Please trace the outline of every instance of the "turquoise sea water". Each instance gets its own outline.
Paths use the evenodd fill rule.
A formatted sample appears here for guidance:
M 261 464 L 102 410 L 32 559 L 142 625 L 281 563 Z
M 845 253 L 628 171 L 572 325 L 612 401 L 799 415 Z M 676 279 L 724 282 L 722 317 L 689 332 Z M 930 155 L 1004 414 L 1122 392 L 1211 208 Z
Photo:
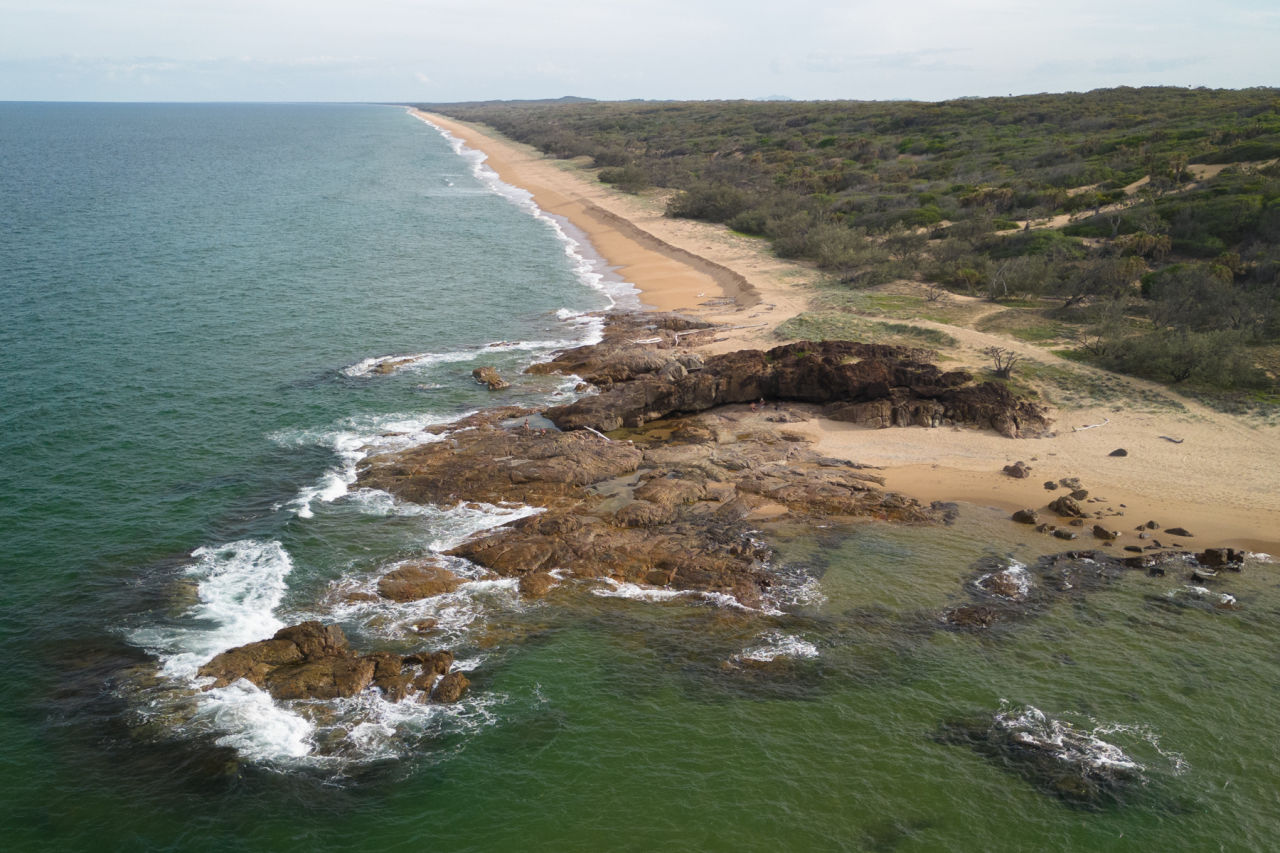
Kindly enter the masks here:
M 538 603 L 523 602 L 509 584 L 477 581 L 447 599 L 394 607 L 350 600 L 383 570 L 521 511 L 465 507 L 414 508 L 348 485 L 363 455 L 430 439 L 421 429 L 493 403 L 535 403 L 567 394 L 555 378 L 518 376 L 522 365 L 595 332 L 578 314 L 628 298 L 555 223 L 479 172 L 438 133 L 398 108 L 369 106 L 0 104 L 0 535 L 3 539 L 0 825 L 7 850 L 1269 850 L 1280 835 L 1279 591 L 1270 564 L 1256 561 L 1209 593 L 1189 592 L 1182 577 L 1127 574 L 1098 589 L 1037 599 L 1031 615 L 980 634 L 942 630 L 937 613 L 968 598 L 981 573 L 1031 563 L 1046 545 L 1022 542 L 999 513 L 968 506 L 951 527 L 775 531 L 779 565 L 806 593 L 774 613 L 747 612 L 700 599 L 567 586 Z M 339 621 L 360 648 L 454 647 L 474 686 L 459 707 L 395 706 L 370 696 L 300 714 L 249 689 L 193 692 L 189 675 L 212 654 L 307 617 Z M 1036 710 L 1141 764 L 1137 782 L 1096 807 L 1079 807 L 1044 790 L 1009 762 L 943 736 L 954 719 L 1036 720 Z M 469 380 L 477 365 L 494 363 L 516 386 L 494 395 Z M 405 626 L 431 616 L 441 633 L 425 642 Z M 1229 589 L 1240 609 L 1213 607 Z

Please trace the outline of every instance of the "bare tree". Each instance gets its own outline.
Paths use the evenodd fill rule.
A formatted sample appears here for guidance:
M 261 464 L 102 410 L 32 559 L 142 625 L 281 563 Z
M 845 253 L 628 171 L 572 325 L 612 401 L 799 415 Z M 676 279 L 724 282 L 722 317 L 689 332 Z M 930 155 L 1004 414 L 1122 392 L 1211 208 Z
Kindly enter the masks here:
M 1021 355 L 1002 347 L 993 346 L 985 348 L 982 352 L 993 360 L 994 373 L 997 377 L 1006 379 L 1010 378 L 1014 365 L 1022 359 Z

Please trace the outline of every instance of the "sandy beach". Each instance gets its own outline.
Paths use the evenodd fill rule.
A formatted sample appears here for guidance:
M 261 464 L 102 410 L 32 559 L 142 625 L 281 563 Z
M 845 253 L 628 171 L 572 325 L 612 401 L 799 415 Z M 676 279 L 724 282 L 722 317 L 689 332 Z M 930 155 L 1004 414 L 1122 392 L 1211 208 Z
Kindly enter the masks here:
M 882 467 L 889 488 L 923 500 L 956 500 L 1007 509 L 1040 508 L 1061 493 L 1045 490 L 1044 481 L 1076 476 L 1099 502 L 1087 504 L 1088 509 L 1116 511 L 1102 523 L 1124 533 L 1118 544 L 1139 544 L 1135 528 L 1149 520 L 1190 530 L 1194 539 L 1161 539 L 1193 548 L 1226 545 L 1280 555 L 1280 428 L 1225 414 L 1160 388 L 1175 405 L 1160 408 L 1115 401 L 1053 411 L 1054 432 L 1041 438 L 1007 439 L 993 433 L 961 428 L 875 430 L 817 418 L 793 426 L 814 441 L 823 453 Z M 542 209 L 566 218 L 586 234 L 598 252 L 641 292 L 641 302 L 656 309 L 690 312 L 728 327 L 708 349 L 715 351 L 780 344 L 772 329 L 806 309 L 815 270 L 772 257 L 767 244 L 711 224 L 666 218 L 658 200 L 615 192 L 572 164 L 545 157 L 531 147 L 505 140 L 490 130 L 433 114 L 417 115 L 487 155 L 486 164 L 506 182 L 527 189 Z M 1054 359 L 1047 352 L 1003 337 L 933 323 L 961 341 L 956 356 L 961 364 L 980 368 L 982 346 L 1023 346 L 1039 360 Z M 1020 459 L 1032 467 L 1031 477 L 1019 481 L 1002 473 L 1002 467 Z M 1090 548 L 1095 541 L 1085 527 L 1078 544 Z M 1133 379 L 1134 389 L 1155 387 Z M 1126 456 L 1109 455 L 1124 448 Z

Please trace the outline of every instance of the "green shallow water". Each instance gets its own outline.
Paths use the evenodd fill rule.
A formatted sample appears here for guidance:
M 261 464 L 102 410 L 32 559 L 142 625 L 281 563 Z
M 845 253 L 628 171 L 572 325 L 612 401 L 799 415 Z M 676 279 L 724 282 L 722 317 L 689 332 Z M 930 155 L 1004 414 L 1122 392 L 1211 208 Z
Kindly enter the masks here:
M 6 163 L 6 216 L 0 322 L 4 392 L 2 531 L 4 536 L 2 828 L 8 850 L 1267 850 L 1280 830 L 1276 691 L 1280 594 L 1272 566 L 1255 561 L 1222 582 L 1241 609 L 1175 605 L 1167 596 L 1186 582 L 1131 572 L 1091 592 L 1039 599 L 1030 616 L 978 633 L 943 630 L 937 614 L 964 601 L 979 573 L 1047 552 L 993 510 L 965 505 L 953 526 L 770 530 L 780 572 L 820 592 L 770 616 L 688 598 L 658 601 L 605 597 L 571 584 L 532 604 L 501 588 L 475 589 L 444 610 L 348 607 L 343 592 L 467 529 L 459 513 L 413 513 L 364 495 L 316 496 L 342 467 L 341 448 L 495 402 L 468 379 L 472 365 L 495 362 L 511 376 L 542 348 L 476 352 L 487 341 L 551 341 L 584 333 L 553 314 L 605 304 L 580 278 L 550 227 L 488 189 L 431 129 L 390 107 L 0 105 Z M 303 618 L 337 618 L 361 646 L 403 649 L 423 644 L 403 627 L 423 615 L 440 616 L 461 659 L 473 663 L 471 698 L 452 714 L 401 719 L 385 708 L 337 710 L 335 729 L 311 732 L 307 756 L 282 755 L 272 716 L 216 720 L 178 699 L 182 679 L 153 681 L 158 662 L 223 624 L 192 613 L 211 584 L 192 551 L 253 542 L 262 562 L 238 575 L 223 603 L 264 598 L 244 611 L 248 632 Z M 1093 809 L 1070 804 L 1040 789 L 1012 765 L 940 736 L 947 722 L 1029 706 L 1098 733 L 1144 766 L 1144 782 Z M 391 376 L 347 375 L 363 359 L 404 352 L 434 356 Z M 801 654 L 754 666 L 740 658 L 772 637 L 786 637 Z M 526 377 L 500 402 L 548 400 L 556 385 Z M 264 734 L 258 750 L 227 744 L 228 733 Z M 274 599 L 264 579 L 283 569 L 272 553 L 290 560 Z

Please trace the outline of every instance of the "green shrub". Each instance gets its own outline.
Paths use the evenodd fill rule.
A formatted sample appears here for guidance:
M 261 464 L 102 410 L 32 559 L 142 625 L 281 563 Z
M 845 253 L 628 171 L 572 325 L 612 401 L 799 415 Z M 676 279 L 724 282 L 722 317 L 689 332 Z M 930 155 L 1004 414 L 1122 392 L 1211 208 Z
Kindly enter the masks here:
M 600 181 L 613 185 L 626 192 L 637 193 L 651 185 L 648 175 L 643 168 L 635 165 L 630 165 L 619 168 L 602 169 L 598 176 Z
M 1162 330 L 1109 343 L 1103 350 L 1101 358 L 1106 366 L 1117 371 L 1171 383 L 1190 382 L 1194 384 L 1226 389 L 1261 387 L 1266 383 L 1265 377 L 1254 364 L 1239 335 L 1231 332 L 1197 332 Z
M 702 183 L 685 190 L 674 197 L 668 204 L 667 213 L 674 217 L 694 219 L 715 222 L 728 222 L 748 208 L 753 200 L 751 194 L 734 186 L 717 183 Z

